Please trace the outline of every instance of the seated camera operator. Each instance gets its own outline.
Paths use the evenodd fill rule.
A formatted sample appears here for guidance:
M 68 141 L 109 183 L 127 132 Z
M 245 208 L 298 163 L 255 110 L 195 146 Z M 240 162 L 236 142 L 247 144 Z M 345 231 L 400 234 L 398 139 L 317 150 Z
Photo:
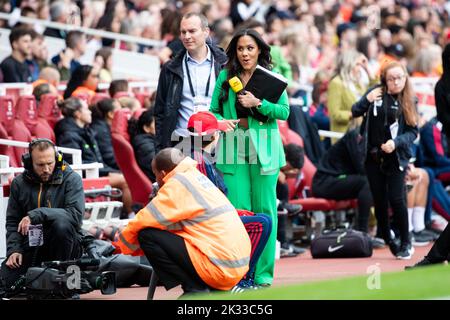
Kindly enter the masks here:
M 80 258 L 82 253 L 81 240 L 81 226 L 85 200 L 81 177 L 72 170 L 63 160 L 61 154 L 57 152 L 54 143 L 47 139 L 35 139 L 29 145 L 29 153 L 24 155 L 22 159 L 26 170 L 12 181 L 6 219 L 7 241 L 7 258 L 2 264 L 0 274 L 0 285 L 9 288 L 33 265 L 40 265 L 41 261 L 58 260 L 62 261 Z M 29 231 L 31 225 L 42 225 L 42 232 L 37 241 L 43 246 L 30 246 Z

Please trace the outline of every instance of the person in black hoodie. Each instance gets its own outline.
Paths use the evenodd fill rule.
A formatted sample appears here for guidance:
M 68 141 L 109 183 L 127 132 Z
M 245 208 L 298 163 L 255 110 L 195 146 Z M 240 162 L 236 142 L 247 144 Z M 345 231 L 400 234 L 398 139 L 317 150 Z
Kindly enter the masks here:
M 130 136 L 130 140 L 134 150 L 136 161 L 141 169 L 152 182 L 157 181 L 151 167 L 152 160 L 155 155 L 155 122 L 152 108 L 143 112 L 138 119 L 131 118 L 128 123 L 128 132 Z
M 125 212 L 129 214 L 132 212 L 132 200 L 129 188 L 123 174 L 107 165 L 104 161 L 100 152 L 94 131 L 88 126 L 92 121 L 91 112 L 86 102 L 77 98 L 68 98 L 58 104 L 64 117 L 55 126 L 55 133 L 57 145 L 63 147 L 78 149 L 82 150 L 82 163 L 92 163 L 96 162 L 101 163 L 105 166 L 100 169 L 100 176 L 108 176 L 109 180 L 111 186 L 122 190 L 123 196 L 122 198 Z M 65 160 L 71 161 L 68 156 Z
M 358 202 L 358 214 L 355 225 L 355 229 L 368 233 L 369 210 L 373 203 L 368 180 L 365 174 L 362 154 L 357 146 L 362 142 L 362 137 L 359 133 L 359 129 L 351 129 L 329 149 L 322 157 L 318 166 L 312 182 L 312 193 L 317 197 L 336 200 L 345 200 L 357 198 Z
M 6 216 L 6 226 L 7 258 L 2 264 L 0 274 L 0 287 L 9 288 L 32 266 L 37 266 L 44 261 L 60 260 L 62 261 L 80 258 L 82 253 L 81 238 L 82 240 L 81 228 L 85 199 L 81 177 L 73 171 L 57 152 L 53 143 L 46 139 L 35 139 L 29 145 L 29 153 L 23 156 L 25 171 L 12 180 Z M 40 246 L 30 246 L 28 236 L 29 230 L 32 225 L 41 225 L 43 230 L 42 237 L 44 243 Z
M 409 234 L 408 214 L 407 207 L 405 178 L 411 156 L 411 145 L 418 135 L 418 113 L 411 85 L 410 85 L 406 68 L 401 63 L 394 61 L 384 64 L 381 74 L 381 85 L 375 87 L 368 90 L 363 97 L 352 106 L 352 113 L 353 117 L 363 116 L 363 123 L 361 131 L 364 137 L 362 148 L 364 163 L 374 202 L 378 228 L 381 235 L 393 254 L 398 259 L 411 259 L 414 252 Z M 400 233 L 401 246 L 399 248 L 392 238 L 389 217 L 389 206 L 392 208 L 394 222 Z
M 448 141 L 450 141 L 450 76 L 450 44 L 447 44 L 442 54 L 443 73 L 440 79 L 436 84 L 435 89 L 435 100 L 437 115 L 437 119 L 442 123 L 444 131 Z
M 90 127 L 92 128 L 95 133 L 98 146 L 100 152 L 102 156 L 104 162 L 110 167 L 116 170 L 119 170 L 114 154 L 114 151 L 112 146 L 111 129 L 112 122 L 114 111 L 121 108 L 120 103 L 115 99 L 104 99 L 97 102 L 91 109 L 93 121 Z

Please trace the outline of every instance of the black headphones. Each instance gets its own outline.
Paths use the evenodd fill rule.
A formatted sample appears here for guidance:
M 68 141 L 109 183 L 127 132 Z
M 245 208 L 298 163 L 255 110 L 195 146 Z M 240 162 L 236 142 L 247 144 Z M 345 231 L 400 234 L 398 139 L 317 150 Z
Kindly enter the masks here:
M 45 142 L 53 146 L 55 153 L 55 168 L 62 167 L 63 163 L 63 154 L 58 151 L 57 150 L 55 144 L 50 140 L 46 138 L 39 138 L 32 140 L 29 144 L 28 149 L 28 153 L 26 153 L 22 155 L 22 159 L 23 165 L 26 170 L 32 171 L 33 169 L 31 153 L 34 147 L 35 146 L 40 143 Z

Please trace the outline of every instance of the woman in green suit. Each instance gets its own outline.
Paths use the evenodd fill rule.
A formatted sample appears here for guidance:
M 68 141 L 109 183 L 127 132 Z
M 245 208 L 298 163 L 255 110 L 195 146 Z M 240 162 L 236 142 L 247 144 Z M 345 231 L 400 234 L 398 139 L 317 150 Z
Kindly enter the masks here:
M 249 29 L 236 32 L 227 49 L 228 62 L 218 77 L 212 99 L 210 109 L 227 129 L 226 133 L 221 137 L 217 153 L 217 168 L 223 172 L 225 183 L 229 191 L 228 198 L 236 208 L 248 210 L 269 215 L 272 220 L 272 231 L 266 246 L 257 264 L 255 276 L 255 284 L 263 286 L 268 286 L 272 284 L 273 280 L 277 223 L 276 184 L 280 168 L 285 165 L 285 157 L 276 119 L 287 120 L 289 113 L 288 97 L 285 90 L 276 103 L 258 99 L 252 93 L 247 91 L 236 94 L 230 87 L 228 80 L 236 76 L 240 79 L 245 88 L 257 65 L 270 69 L 271 65 L 270 48 L 256 31 Z M 245 112 L 246 108 L 256 107 L 259 113 L 268 117 L 268 121 L 259 121 Z M 237 101 L 244 108 L 236 108 Z

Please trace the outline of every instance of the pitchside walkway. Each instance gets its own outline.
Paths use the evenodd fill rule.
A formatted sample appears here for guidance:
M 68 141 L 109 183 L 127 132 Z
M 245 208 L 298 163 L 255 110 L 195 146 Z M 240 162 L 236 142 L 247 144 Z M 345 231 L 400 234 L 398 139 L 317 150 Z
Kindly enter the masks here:
M 411 260 L 396 260 L 387 248 L 379 249 L 374 250 L 374 255 L 370 258 L 346 259 L 312 259 L 309 250 L 306 253 L 294 258 L 285 258 L 277 260 L 275 273 L 276 277 L 273 286 L 279 287 L 279 286 L 309 282 L 341 278 L 367 274 L 368 267 L 378 264 L 381 272 L 391 272 L 404 270 L 405 266 L 413 264 L 422 259 L 432 246 L 430 245 L 423 247 L 415 247 L 415 254 Z M 97 291 L 81 296 L 82 299 L 107 300 L 146 300 L 147 288 L 137 287 L 131 288 L 119 289 L 115 295 L 107 296 L 102 295 Z M 183 293 L 180 287 L 167 291 L 162 287 L 158 287 L 154 297 L 156 300 L 167 299 L 176 299 Z M 240 299 L 237 294 L 236 299 Z

